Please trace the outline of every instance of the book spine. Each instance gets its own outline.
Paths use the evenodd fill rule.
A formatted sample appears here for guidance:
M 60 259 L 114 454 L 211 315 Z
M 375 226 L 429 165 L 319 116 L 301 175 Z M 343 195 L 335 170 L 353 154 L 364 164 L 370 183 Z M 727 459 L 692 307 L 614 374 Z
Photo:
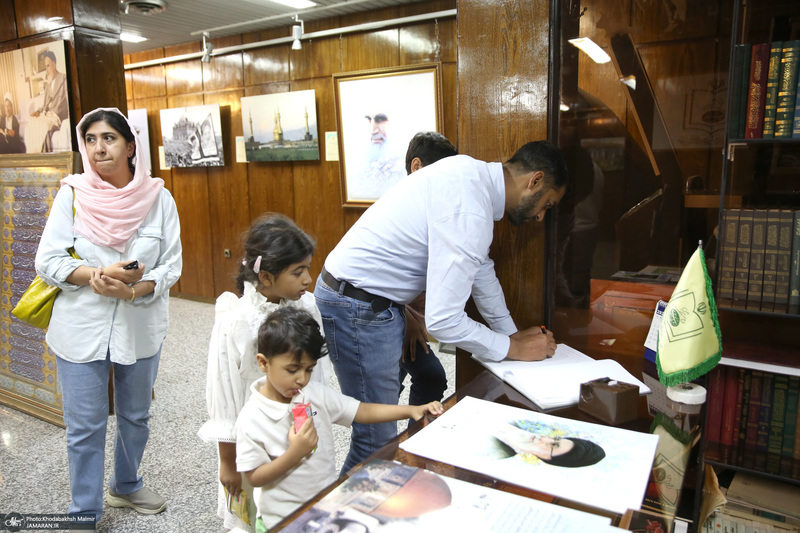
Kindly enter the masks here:
M 776 292 L 777 262 L 780 215 L 780 210 L 776 209 L 771 209 L 767 211 L 767 222 L 765 232 L 765 246 L 763 276 L 762 301 L 761 311 L 774 312 Z
M 792 40 L 784 43 L 781 60 L 781 71 L 777 102 L 775 132 L 775 138 L 787 138 L 792 136 L 798 76 L 798 66 L 800 62 L 800 40 Z
M 800 74 L 798 77 L 798 82 L 796 92 L 795 107 L 793 125 L 792 134 L 792 138 L 800 138 Z
M 763 131 L 764 106 L 770 47 L 769 43 L 754 44 L 752 48 L 748 93 L 745 135 L 745 139 L 760 139 Z M 778 123 L 776 114 L 776 128 Z
M 800 210 L 795 210 L 794 215 L 792 235 L 792 245 L 790 269 L 789 307 L 788 312 L 793 314 L 797 314 L 800 307 Z
M 792 456 L 795 461 L 795 467 L 799 467 L 800 470 L 800 438 L 795 438 L 793 448 L 793 452 Z M 798 433 L 798 429 L 800 429 L 800 404 L 797 409 L 798 409 L 797 417 L 795 423 L 795 430 L 796 436 Z
M 760 310 L 762 303 L 762 295 L 764 271 L 765 243 L 767 220 L 767 210 L 757 209 L 753 214 L 751 241 L 749 275 L 746 308 L 754 310 Z
M 725 384 L 724 391 L 721 434 L 720 439 L 720 443 L 727 446 L 732 446 L 734 443 L 734 424 L 736 404 L 738 392 L 738 368 L 734 367 L 726 367 L 724 373 Z
M 746 307 L 748 288 L 750 260 L 750 253 L 753 217 L 753 209 L 742 209 L 740 213 L 739 222 L 736 262 L 736 266 L 734 276 L 734 292 L 733 307 L 742 309 Z
M 761 395 L 761 385 L 763 376 L 763 372 L 755 370 L 751 372 L 751 384 L 749 408 L 747 418 L 747 426 L 745 441 L 745 448 L 749 450 L 755 450 L 757 445 L 757 436 L 760 413 Z
M 734 411 L 733 425 L 731 442 L 731 446 L 738 446 L 739 442 L 741 418 L 742 418 L 742 409 L 744 390 L 744 385 L 746 370 L 742 368 L 737 368 L 736 376 L 737 384 L 736 383 L 737 389 Z
M 725 307 L 730 307 L 733 300 L 734 277 L 736 262 L 736 248 L 738 236 L 738 226 L 740 209 L 726 209 L 723 213 L 723 232 L 721 244 L 721 259 L 718 283 L 718 297 L 717 304 Z
M 760 411 L 759 415 L 756 446 L 756 451 L 767 451 L 768 447 L 769 433 L 769 427 L 771 418 L 773 386 L 773 381 L 774 375 L 766 371 L 762 376 L 761 391 Z
M 800 403 L 800 377 L 794 376 L 790 376 L 786 396 L 786 405 L 784 423 L 784 431 L 782 441 L 781 454 L 785 457 L 791 458 L 793 456 L 798 414 L 798 403 Z
M 781 68 L 781 60 L 783 45 L 783 41 L 777 41 L 772 43 L 770 48 L 768 73 L 765 98 L 764 117 L 764 124 L 762 138 L 767 139 L 774 137 L 775 123 L 777 107 L 777 97 L 779 85 Z
M 708 442 L 720 442 L 721 436 L 723 402 L 724 400 L 724 389 L 725 385 L 724 372 L 725 367 L 717 366 L 712 371 L 709 377 L 709 396 L 707 409 L 706 438 Z
M 742 67 L 740 73 L 737 78 L 739 89 L 737 93 L 738 99 L 734 104 L 740 111 L 737 124 L 735 124 L 736 128 L 736 133 L 733 137 L 744 140 L 747 120 L 749 87 L 752 53 L 752 44 L 747 43 L 738 45 L 742 47 Z
M 734 48 L 731 78 L 730 111 L 730 116 L 728 122 L 728 137 L 732 139 L 741 138 L 740 131 L 740 127 L 743 122 L 743 112 L 747 102 L 742 103 L 742 94 L 745 90 L 746 86 L 741 83 L 742 78 L 749 79 L 749 66 L 746 73 L 744 72 L 745 64 L 745 54 L 749 57 L 750 51 L 745 44 L 737 44 Z
M 778 242 L 778 252 L 777 259 L 775 304 L 774 311 L 780 313 L 786 313 L 788 309 L 788 305 L 790 288 L 790 278 L 792 254 L 792 235 L 794 220 L 794 213 L 790 210 L 781 210 L 780 215 Z
M 748 416 L 751 398 L 751 384 L 752 376 L 750 370 L 745 369 L 744 374 L 742 390 L 742 400 L 740 410 L 739 424 L 737 428 L 738 434 L 736 443 L 740 450 L 745 450 L 745 444 Z
M 789 385 L 788 375 L 776 374 L 773 381 L 773 394 L 771 415 L 769 429 L 768 448 L 768 452 L 773 454 L 780 455 L 782 450 L 782 446 L 786 403 L 786 397 Z

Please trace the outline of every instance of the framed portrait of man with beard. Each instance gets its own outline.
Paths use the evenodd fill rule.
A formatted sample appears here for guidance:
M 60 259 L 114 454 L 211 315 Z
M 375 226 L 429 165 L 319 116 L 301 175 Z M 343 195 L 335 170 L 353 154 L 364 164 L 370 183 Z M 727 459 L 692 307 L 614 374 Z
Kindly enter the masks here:
M 409 141 L 419 131 L 442 131 L 441 105 L 441 68 L 438 63 L 334 74 L 334 87 L 336 104 L 343 206 L 369 206 L 406 175 L 404 158 Z

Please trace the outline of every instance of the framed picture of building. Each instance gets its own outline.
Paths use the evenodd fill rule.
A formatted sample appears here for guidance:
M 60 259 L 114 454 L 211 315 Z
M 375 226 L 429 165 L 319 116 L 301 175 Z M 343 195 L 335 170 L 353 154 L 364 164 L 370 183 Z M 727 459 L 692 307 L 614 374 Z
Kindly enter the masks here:
M 246 158 L 248 162 L 275 161 L 319 160 L 319 141 L 316 111 L 315 90 L 296 91 L 245 97 L 241 99 L 243 130 L 245 138 Z
M 383 195 L 390 187 L 406 176 L 405 155 L 408 144 L 415 133 L 422 131 L 441 131 L 441 68 L 437 62 L 417 65 L 337 74 L 333 75 L 336 107 L 343 205 L 348 206 L 368 206 Z
M 162 137 L 166 165 L 172 167 L 224 166 L 224 158 L 219 104 L 204 105 L 160 110 Z

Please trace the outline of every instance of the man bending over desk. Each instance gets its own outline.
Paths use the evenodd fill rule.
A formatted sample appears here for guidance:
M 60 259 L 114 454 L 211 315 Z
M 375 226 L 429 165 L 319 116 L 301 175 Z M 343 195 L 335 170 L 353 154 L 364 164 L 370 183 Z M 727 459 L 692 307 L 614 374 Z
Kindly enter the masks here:
M 546 140 L 524 144 L 507 163 L 485 163 L 464 155 L 451 156 L 425 167 L 398 182 L 363 214 L 327 258 L 314 291 L 322 317 L 332 362 L 343 393 L 370 403 L 397 403 L 400 385 L 398 375 L 406 323 L 404 306 L 426 291 L 425 327 L 435 338 L 487 359 L 540 360 L 555 353 L 556 346 L 552 334 L 535 327 L 519 332 L 511 317 L 489 253 L 494 223 L 506 215 L 513 225 L 543 220 L 546 212 L 560 201 L 566 191 L 568 175 L 561 151 Z M 346 472 L 396 435 L 396 423 L 354 426 L 350 450 L 342 471 Z M 471 295 L 489 328 L 469 318 L 464 306 Z

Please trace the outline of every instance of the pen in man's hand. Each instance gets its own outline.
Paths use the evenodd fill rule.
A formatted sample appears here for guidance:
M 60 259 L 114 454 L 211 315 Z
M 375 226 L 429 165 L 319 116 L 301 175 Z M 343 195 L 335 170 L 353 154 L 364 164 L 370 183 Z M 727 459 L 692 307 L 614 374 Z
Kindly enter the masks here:
M 547 333 L 547 331 L 544 325 L 541 325 L 540 328 L 542 333 L 545 334 Z

